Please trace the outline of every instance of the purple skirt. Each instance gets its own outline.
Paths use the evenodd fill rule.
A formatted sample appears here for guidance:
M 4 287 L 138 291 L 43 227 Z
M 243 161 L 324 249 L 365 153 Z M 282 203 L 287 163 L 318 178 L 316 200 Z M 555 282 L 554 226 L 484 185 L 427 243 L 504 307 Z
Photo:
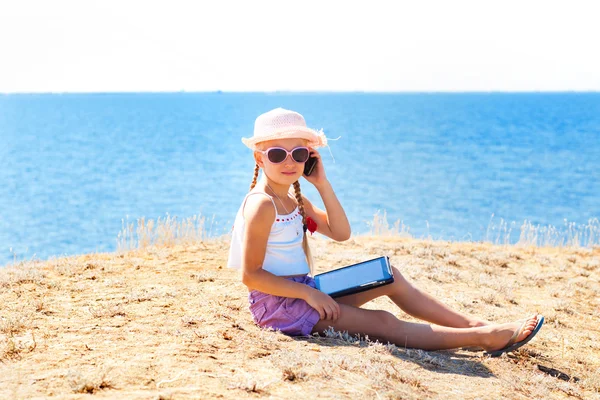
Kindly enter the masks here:
M 253 317 L 254 322 L 262 328 L 272 328 L 290 336 L 303 336 L 310 335 L 313 328 L 320 319 L 320 314 L 305 301 L 301 299 L 277 296 L 261 292 L 253 289 L 249 294 L 249 308 Z M 286 278 L 290 280 L 308 285 L 316 289 L 315 280 L 307 275 L 298 277 Z

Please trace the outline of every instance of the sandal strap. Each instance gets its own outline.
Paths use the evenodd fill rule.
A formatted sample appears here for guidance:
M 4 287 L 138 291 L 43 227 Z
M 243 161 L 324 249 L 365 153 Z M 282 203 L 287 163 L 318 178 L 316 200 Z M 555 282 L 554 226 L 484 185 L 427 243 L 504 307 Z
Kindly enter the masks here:
M 525 319 L 518 329 L 514 332 L 512 336 L 508 342 L 505 346 L 506 347 L 508 347 L 514 344 L 516 341 L 520 333 L 521 333 L 527 322 Z

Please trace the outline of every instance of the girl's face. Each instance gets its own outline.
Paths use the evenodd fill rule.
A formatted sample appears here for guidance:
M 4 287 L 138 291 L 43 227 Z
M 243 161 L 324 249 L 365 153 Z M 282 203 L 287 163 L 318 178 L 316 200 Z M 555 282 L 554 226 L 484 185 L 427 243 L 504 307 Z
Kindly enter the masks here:
M 270 160 L 267 154 L 255 150 L 254 155 L 256 163 L 261 167 L 268 178 L 276 183 L 284 185 L 289 185 L 295 182 L 302 176 L 305 162 L 296 162 L 291 155 L 287 154 L 284 161 L 279 163 L 275 163 Z M 284 149 L 290 152 L 299 147 L 307 147 L 307 141 L 303 139 L 280 139 L 259 143 L 257 147 L 262 151 L 267 151 L 271 148 L 275 147 Z M 295 156 L 303 158 L 304 150 L 296 150 Z

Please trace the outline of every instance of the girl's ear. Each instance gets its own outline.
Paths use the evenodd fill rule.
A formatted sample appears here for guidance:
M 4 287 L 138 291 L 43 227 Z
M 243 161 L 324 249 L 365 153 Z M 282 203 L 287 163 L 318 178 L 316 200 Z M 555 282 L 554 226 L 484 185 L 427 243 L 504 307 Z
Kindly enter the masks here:
M 254 153 L 253 153 L 256 164 L 259 165 L 260 168 L 263 168 L 264 164 L 262 157 L 262 153 L 257 152 L 259 151 L 254 151 Z

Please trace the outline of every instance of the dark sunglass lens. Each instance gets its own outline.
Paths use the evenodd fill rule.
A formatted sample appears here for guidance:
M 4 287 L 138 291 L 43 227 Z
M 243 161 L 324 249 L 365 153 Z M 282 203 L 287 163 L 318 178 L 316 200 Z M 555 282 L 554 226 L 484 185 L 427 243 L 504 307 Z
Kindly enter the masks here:
M 280 163 L 286 159 L 287 155 L 287 154 L 284 150 L 280 149 L 270 149 L 267 154 L 269 160 L 273 163 Z
M 308 149 L 304 148 L 297 148 L 299 149 L 294 149 L 292 153 L 292 156 L 295 161 L 299 163 L 305 162 L 307 161 L 309 157 L 309 153 Z

